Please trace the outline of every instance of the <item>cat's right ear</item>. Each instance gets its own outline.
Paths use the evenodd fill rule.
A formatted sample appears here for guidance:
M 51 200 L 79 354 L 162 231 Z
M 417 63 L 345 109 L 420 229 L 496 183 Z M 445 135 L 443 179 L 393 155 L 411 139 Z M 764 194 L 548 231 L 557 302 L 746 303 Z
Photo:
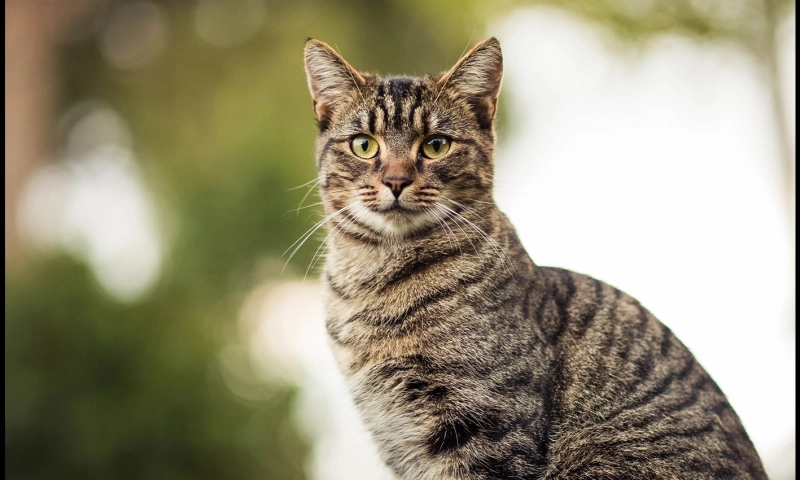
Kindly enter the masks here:
M 440 78 L 439 83 L 445 88 L 466 99 L 475 113 L 482 127 L 486 128 L 491 127 L 497 109 L 497 100 L 501 84 L 503 64 L 502 54 L 499 42 L 496 38 L 492 37 L 480 43 L 460 59 L 454 67 Z
M 327 121 L 336 105 L 353 98 L 364 83 L 364 78 L 343 59 L 337 52 L 324 42 L 309 38 L 305 43 L 304 58 L 306 74 L 314 105 L 315 115 L 320 125 Z

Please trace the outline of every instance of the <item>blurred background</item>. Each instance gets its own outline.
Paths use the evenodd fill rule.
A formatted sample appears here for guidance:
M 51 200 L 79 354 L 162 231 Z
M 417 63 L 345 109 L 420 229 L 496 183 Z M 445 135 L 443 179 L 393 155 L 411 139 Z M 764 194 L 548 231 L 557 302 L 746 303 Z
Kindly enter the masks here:
M 467 48 L 492 34 L 500 39 L 506 62 L 500 109 L 495 194 L 535 262 L 588 273 L 634 295 L 682 339 L 727 394 L 775 480 L 795 479 L 795 3 L 783 0 L 366 1 L 273 0 L 121 1 L 99 0 L 6 0 L 5 227 L 6 279 L 5 376 L 5 475 L 13 479 L 90 478 L 140 479 L 388 479 L 354 411 L 325 343 L 316 257 L 323 235 L 313 234 L 288 261 L 284 252 L 321 218 L 313 188 L 315 126 L 302 63 L 303 40 L 313 36 L 334 45 L 358 70 L 417 75 L 447 70 Z

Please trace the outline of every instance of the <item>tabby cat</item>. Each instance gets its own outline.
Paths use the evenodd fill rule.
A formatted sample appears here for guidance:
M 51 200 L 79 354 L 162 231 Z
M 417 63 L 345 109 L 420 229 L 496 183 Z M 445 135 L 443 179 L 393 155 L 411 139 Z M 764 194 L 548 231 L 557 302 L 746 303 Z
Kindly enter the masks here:
M 494 121 L 502 74 L 500 42 L 491 37 L 468 52 L 451 70 L 434 76 L 385 78 L 356 71 L 327 44 L 310 38 L 305 44 L 305 66 L 318 128 L 316 159 L 328 233 L 325 278 L 329 341 L 356 405 L 384 461 L 399 479 L 765 479 L 764 468 L 738 417 L 719 388 L 678 339 L 634 298 L 589 276 L 534 264 L 520 243 L 514 229 L 492 200 Z

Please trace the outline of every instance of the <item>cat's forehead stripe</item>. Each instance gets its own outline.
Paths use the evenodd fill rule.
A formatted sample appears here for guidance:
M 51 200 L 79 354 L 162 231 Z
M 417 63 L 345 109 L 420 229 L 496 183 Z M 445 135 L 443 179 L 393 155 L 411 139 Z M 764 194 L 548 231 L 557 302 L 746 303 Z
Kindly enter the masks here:
M 368 125 L 367 125 L 369 133 L 374 135 L 376 133 L 375 129 L 376 115 L 375 109 L 370 109 L 368 113 Z
M 418 124 L 415 121 L 415 114 L 417 110 L 418 110 L 422 103 L 422 89 L 421 85 L 418 85 L 414 92 L 414 99 L 412 104 L 409 110 L 408 119 L 408 123 L 414 127 L 418 128 Z
M 371 124 L 370 133 L 374 134 L 382 130 L 386 122 L 387 112 L 385 102 L 385 87 L 383 82 L 379 82 L 375 102 L 375 108 L 370 112 L 375 115 L 371 120 Z
M 423 130 L 426 122 L 422 116 L 416 114 L 423 104 L 424 85 L 422 80 L 404 77 L 384 79 L 378 84 L 374 111 L 369 112 L 369 127 L 371 134 L 391 127 L 398 130 L 410 127 Z

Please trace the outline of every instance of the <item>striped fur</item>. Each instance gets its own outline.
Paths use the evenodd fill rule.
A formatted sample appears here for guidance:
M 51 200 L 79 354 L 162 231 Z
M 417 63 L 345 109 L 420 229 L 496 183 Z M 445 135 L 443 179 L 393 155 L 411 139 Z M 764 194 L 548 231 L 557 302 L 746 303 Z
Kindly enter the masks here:
M 357 406 L 386 463 L 401 479 L 765 479 L 762 464 L 739 420 L 719 388 L 676 337 L 635 299 L 589 276 L 533 264 L 510 223 L 492 202 L 494 119 L 503 61 L 498 41 L 491 38 L 475 47 L 450 72 L 421 78 L 384 78 L 356 71 L 324 43 L 310 39 L 305 46 L 306 67 L 319 129 L 316 156 L 328 232 L 324 282 L 327 287 L 327 325 L 330 343 Z M 451 138 L 450 152 L 432 161 L 419 153 L 422 140 L 433 133 Z M 349 141 L 357 134 L 370 134 L 381 147 L 376 158 L 362 160 L 351 151 Z M 407 178 L 407 185 L 396 198 L 386 178 Z

